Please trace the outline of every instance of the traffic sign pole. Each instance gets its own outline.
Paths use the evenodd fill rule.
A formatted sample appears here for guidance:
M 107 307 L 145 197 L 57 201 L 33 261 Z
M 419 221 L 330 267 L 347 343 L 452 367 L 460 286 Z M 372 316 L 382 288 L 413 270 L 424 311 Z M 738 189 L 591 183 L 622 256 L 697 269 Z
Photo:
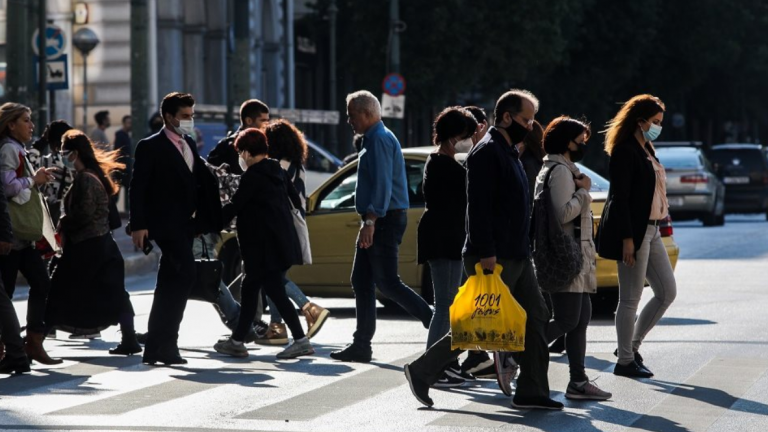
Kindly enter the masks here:
M 38 29 L 39 35 L 37 39 L 37 43 L 39 55 L 38 74 L 39 78 L 38 81 L 39 85 L 38 90 L 38 106 L 39 110 L 38 119 L 38 125 L 41 131 L 48 123 L 47 108 L 47 74 L 46 51 L 47 47 L 46 40 L 47 33 L 46 29 L 47 25 L 46 14 L 47 16 L 46 0 L 38 0 Z

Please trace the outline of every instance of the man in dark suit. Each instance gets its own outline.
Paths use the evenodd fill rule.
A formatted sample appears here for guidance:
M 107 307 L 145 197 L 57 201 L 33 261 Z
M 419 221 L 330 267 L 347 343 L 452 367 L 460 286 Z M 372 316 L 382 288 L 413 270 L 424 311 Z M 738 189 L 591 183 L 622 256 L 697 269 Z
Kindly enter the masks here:
M 162 252 L 154 299 L 149 319 L 143 363 L 185 364 L 179 353 L 177 345 L 178 332 L 189 294 L 195 280 L 195 264 L 192 252 L 193 240 L 197 235 L 221 230 L 221 210 L 217 181 L 198 154 L 196 144 L 190 136 L 194 129 L 194 99 L 190 94 L 170 93 L 162 101 L 160 110 L 165 126 L 157 133 L 139 142 L 135 151 L 135 159 L 130 190 L 130 220 L 133 242 L 141 250 L 149 240 L 154 240 Z
M 234 142 L 239 133 L 244 130 L 249 128 L 264 129 L 269 121 L 269 107 L 263 102 L 257 99 L 251 99 L 244 102 L 240 108 L 240 127 L 235 131 L 230 133 L 218 143 L 208 156 L 208 162 L 213 165 L 219 166 L 225 162 L 229 167 L 228 172 L 240 175 L 244 173 L 238 162 L 239 156 L 234 147 Z

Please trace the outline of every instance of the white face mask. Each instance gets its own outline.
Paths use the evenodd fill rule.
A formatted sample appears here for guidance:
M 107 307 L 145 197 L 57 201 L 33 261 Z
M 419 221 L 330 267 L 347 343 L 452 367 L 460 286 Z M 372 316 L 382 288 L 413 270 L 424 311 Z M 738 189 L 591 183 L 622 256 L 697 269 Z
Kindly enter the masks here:
M 180 120 L 180 124 L 179 125 L 178 130 L 183 134 L 191 135 L 194 134 L 194 120 Z
M 240 156 L 239 159 L 239 165 L 243 172 L 245 172 L 248 168 L 248 166 L 246 162 L 242 156 Z
M 464 139 L 457 142 L 454 147 L 457 153 L 467 153 L 471 150 L 473 146 L 473 142 L 471 137 L 469 137 Z

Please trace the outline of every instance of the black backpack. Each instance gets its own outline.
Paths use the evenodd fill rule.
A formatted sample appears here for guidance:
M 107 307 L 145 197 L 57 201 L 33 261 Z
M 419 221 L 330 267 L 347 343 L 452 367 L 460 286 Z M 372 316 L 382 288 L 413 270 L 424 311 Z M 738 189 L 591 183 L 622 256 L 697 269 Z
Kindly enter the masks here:
M 554 166 L 547 171 L 543 185 L 543 190 L 535 197 L 533 207 L 534 228 L 533 251 L 533 257 L 535 272 L 540 287 L 543 291 L 554 293 L 566 290 L 581 271 L 583 261 L 580 240 L 566 233 L 555 216 L 548 183 Z

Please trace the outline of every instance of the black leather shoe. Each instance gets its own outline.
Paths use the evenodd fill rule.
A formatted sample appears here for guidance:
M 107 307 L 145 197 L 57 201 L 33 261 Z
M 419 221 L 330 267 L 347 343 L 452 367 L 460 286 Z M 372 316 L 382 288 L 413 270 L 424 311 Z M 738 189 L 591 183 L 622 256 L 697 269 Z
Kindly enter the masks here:
M 371 361 L 372 357 L 372 351 L 369 347 L 368 349 L 362 348 L 354 344 L 350 344 L 342 350 L 336 351 L 330 354 L 331 358 L 339 361 L 348 362 L 354 362 L 367 363 Z
M 633 378 L 649 378 L 653 377 L 653 373 L 647 369 L 637 364 L 638 363 L 634 361 L 626 365 L 622 365 L 618 363 L 615 365 L 614 372 L 615 375 Z
M 546 397 L 525 398 L 514 396 L 511 406 L 518 409 L 531 409 L 554 410 L 561 410 L 564 408 L 564 404 Z
M 6 355 L 0 362 L 0 374 L 20 374 L 27 373 L 31 371 L 30 366 L 30 362 L 26 356 L 11 358 Z
M 154 365 L 157 363 L 162 363 L 167 366 L 174 365 L 186 364 L 189 362 L 180 356 L 178 349 L 161 349 L 152 353 L 145 351 L 142 362 L 149 365 Z
M 128 356 L 139 353 L 143 350 L 137 339 L 135 332 L 124 332 L 123 334 L 121 343 L 116 347 L 109 350 L 109 355 L 124 355 Z
M 410 364 L 406 364 L 404 367 L 404 372 L 410 388 L 414 396 L 419 402 L 428 407 L 433 407 L 433 400 L 429 396 L 429 390 L 430 386 L 424 381 L 414 374 Z
M 641 356 L 639 352 L 634 352 L 634 361 L 642 368 L 643 368 L 652 373 L 648 367 L 644 364 L 644 360 L 642 356 Z M 618 357 L 618 350 L 617 348 L 614 352 L 614 356 Z

